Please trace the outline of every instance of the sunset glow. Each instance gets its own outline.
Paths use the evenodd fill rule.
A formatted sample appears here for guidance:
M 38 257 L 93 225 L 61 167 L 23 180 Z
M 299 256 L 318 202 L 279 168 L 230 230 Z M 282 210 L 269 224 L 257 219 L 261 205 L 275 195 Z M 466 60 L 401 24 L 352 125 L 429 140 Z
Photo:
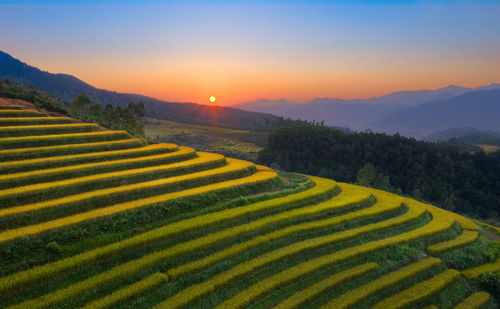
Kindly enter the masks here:
M 372 97 L 403 90 L 436 89 L 453 84 L 472 88 L 500 81 L 500 7 L 496 4 L 441 5 L 437 4 L 393 4 L 389 1 L 379 5 L 324 4 L 329 2 L 298 2 L 294 5 L 268 4 L 259 1 L 255 4 L 234 5 L 221 2 L 192 6 L 173 1 L 168 4 L 143 5 L 139 4 L 110 5 L 78 4 L 60 6 L 46 5 L 5 5 L 0 11 L 0 28 L 10 30 L 2 33 L 0 49 L 18 57 L 29 64 L 50 72 L 71 74 L 99 88 L 122 92 L 142 94 L 169 101 L 213 104 L 206 93 L 218 93 L 217 105 L 229 105 L 261 98 L 306 102 L 317 97 L 329 97 L 350 99 Z M 92 16 L 92 23 L 88 23 L 88 16 Z
M 210 102 L 213 103 L 216 101 L 216 97 L 214 96 L 210 96 L 209 99 Z

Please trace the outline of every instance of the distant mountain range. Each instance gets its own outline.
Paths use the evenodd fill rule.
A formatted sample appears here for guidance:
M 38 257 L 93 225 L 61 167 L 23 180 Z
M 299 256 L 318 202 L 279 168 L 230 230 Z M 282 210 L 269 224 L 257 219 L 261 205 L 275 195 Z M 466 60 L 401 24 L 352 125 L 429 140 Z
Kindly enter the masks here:
M 377 131 L 381 131 L 389 133 L 399 133 L 403 135 L 420 137 L 428 135 L 434 132 L 455 127 L 462 127 L 467 126 L 482 130 L 487 130 L 500 131 L 500 89 L 493 90 L 471 91 L 458 96 L 444 100 L 419 105 L 394 112 L 373 123 L 372 128 Z
M 40 89 L 59 96 L 68 101 L 83 93 L 91 98 L 104 104 L 125 105 L 129 102 L 145 102 L 148 116 L 166 120 L 205 125 L 217 125 L 222 127 L 242 129 L 264 127 L 266 119 L 273 120 L 278 116 L 319 121 L 325 121 L 326 126 L 345 127 L 357 130 L 370 129 L 377 132 L 398 133 L 402 135 L 423 138 L 435 132 L 457 127 L 468 126 L 482 130 L 500 131 L 500 84 L 493 84 L 476 88 L 468 88 L 451 85 L 447 87 L 435 90 L 402 91 L 375 98 L 348 100 L 336 98 L 317 98 L 307 103 L 290 102 L 284 99 L 276 100 L 259 99 L 255 101 L 237 104 L 232 107 L 209 106 L 192 103 L 167 102 L 138 94 L 120 93 L 96 88 L 71 75 L 49 73 L 22 62 L 5 53 L 0 51 L 0 78 L 7 78 L 14 81 L 30 84 Z
M 105 104 L 109 103 L 116 105 L 124 106 L 130 102 L 144 102 L 147 110 L 147 116 L 166 120 L 205 125 L 216 125 L 228 128 L 244 129 L 264 126 L 266 119 L 272 120 L 278 117 L 269 114 L 245 111 L 237 108 L 214 106 L 209 106 L 192 103 L 167 102 L 143 95 L 115 92 L 96 88 L 71 75 L 48 73 L 25 63 L 0 50 L 0 78 L 5 78 L 14 81 L 28 84 L 69 101 L 73 100 L 78 94 L 85 94 L 93 100 Z
M 469 126 L 487 130 L 500 130 L 500 84 L 491 84 L 491 85 L 474 88 L 468 88 L 456 86 L 450 86 L 436 90 L 402 91 L 379 97 L 366 99 L 347 100 L 335 98 L 317 98 L 307 103 L 290 102 L 283 99 L 273 101 L 264 99 L 238 104 L 233 106 L 246 110 L 271 113 L 287 117 L 323 121 L 328 125 L 347 127 L 357 130 L 364 130 L 369 129 L 380 132 L 393 133 L 399 133 L 406 136 L 423 137 L 439 130 L 443 130 L 454 127 Z

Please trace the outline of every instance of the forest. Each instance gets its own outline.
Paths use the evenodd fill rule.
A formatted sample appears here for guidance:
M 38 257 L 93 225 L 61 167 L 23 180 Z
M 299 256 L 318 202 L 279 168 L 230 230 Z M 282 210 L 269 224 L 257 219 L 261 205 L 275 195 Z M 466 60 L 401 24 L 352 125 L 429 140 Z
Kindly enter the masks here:
M 354 183 L 390 191 L 430 202 L 446 209 L 466 214 L 473 217 L 487 219 L 492 223 L 500 222 L 499 212 L 500 198 L 500 152 L 486 153 L 480 151 L 473 153 L 462 152 L 452 145 L 420 141 L 398 135 L 387 135 L 368 131 L 350 134 L 318 124 L 303 122 L 290 126 L 281 128 L 269 134 L 268 145 L 258 154 L 258 163 L 266 164 L 279 169 L 327 177 L 340 181 Z

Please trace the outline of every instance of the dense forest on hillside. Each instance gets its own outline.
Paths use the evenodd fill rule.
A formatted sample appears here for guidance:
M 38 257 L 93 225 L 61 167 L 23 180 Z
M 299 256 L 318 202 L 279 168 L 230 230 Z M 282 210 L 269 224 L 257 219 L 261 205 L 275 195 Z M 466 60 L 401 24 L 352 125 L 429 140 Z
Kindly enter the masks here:
M 274 166 L 287 171 L 293 171 L 333 178 L 339 181 L 352 182 L 413 196 L 418 199 L 426 200 L 447 209 L 478 217 L 499 220 L 500 192 L 500 152 L 487 154 L 483 152 L 471 153 L 460 152 L 457 148 L 443 143 L 430 143 L 400 136 L 365 132 L 349 134 L 320 125 L 302 124 L 279 129 L 269 135 L 268 144 L 259 154 L 258 162 Z

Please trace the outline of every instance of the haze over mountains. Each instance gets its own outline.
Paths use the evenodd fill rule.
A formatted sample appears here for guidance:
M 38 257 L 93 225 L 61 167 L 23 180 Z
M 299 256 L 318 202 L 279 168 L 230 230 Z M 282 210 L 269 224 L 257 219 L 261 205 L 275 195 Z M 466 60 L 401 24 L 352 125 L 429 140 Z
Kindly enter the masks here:
M 324 121 L 328 125 L 343 126 L 358 130 L 370 129 L 378 132 L 399 133 L 406 136 L 423 137 L 439 130 L 443 130 L 455 127 L 469 126 L 485 130 L 500 130 L 500 84 L 491 84 L 491 85 L 474 88 L 451 86 L 435 90 L 405 91 L 397 92 L 376 98 L 349 100 L 334 98 L 317 98 L 307 103 L 290 102 L 283 99 L 273 101 L 262 99 L 233 106 L 251 111 L 265 112 L 292 118 L 299 118 L 320 121 Z
M 181 103 L 167 102 L 143 95 L 115 92 L 97 88 L 71 75 L 63 74 L 55 74 L 43 71 L 33 66 L 26 64 L 4 52 L 0 51 L 0 78 L 6 78 L 13 81 L 30 84 L 35 87 L 70 101 L 80 94 L 85 94 L 95 101 L 105 104 L 110 103 L 114 105 L 124 106 L 130 102 L 144 102 L 147 112 L 147 116 L 172 121 L 205 125 L 217 125 L 223 127 L 240 129 L 264 126 L 266 119 L 273 119 L 278 118 L 273 115 L 246 111 L 229 107 L 209 106 L 192 103 Z

